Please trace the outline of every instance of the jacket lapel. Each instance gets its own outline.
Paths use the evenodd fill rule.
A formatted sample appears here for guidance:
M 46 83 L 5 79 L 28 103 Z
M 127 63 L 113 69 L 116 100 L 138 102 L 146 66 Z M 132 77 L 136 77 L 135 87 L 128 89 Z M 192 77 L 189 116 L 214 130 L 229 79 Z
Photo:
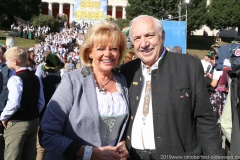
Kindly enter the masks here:
M 85 94 L 87 99 L 88 105 L 89 106 L 92 113 L 92 117 L 99 131 L 100 127 L 99 117 L 98 106 L 97 97 L 95 89 L 95 85 L 92 84 L 96 83 L 93 81 L 91 68 L 89 67 L 83 67 L 82 71 L 80 72 L 86 77 L 83 80 L 83 90 Z
M 141 61 L 139 61 L 139 62 L 136 66 L 135 64 L 136 70 L 136 71 L 132 82 L 129 89 L 129 95 L 131 95 L 130 98 L 130 103 L 132 111 L 131 111 L 133 116 L 135 116 L 140 100 L 141 96 L 142 84 L 142 74 Z

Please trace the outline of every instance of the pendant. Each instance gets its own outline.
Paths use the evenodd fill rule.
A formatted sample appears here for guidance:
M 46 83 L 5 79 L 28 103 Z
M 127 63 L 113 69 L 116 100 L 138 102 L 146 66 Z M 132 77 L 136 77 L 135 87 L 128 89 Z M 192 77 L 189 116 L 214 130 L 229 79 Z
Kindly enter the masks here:
M 100 87 L 99 92 L 106 92 L 106 90 L 108 89 L 104 88 L 104 86 L 101 86 L 101 89 Z

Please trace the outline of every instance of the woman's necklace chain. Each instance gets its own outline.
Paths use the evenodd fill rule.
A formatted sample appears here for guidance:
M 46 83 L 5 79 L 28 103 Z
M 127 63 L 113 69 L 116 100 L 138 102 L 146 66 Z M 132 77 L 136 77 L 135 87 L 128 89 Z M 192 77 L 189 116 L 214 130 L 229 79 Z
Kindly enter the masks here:
M 94 75 L 96 79 L 100 86 L 99 87 L 99 92 L 106 92 L 106 90 L 107 90 L 104 86 L 108 84 L 112 76 L 112 72 L 108 80 L 103 84 L 101 84 L 99 80 L 98 80 L 96 75 L 94 72 Z

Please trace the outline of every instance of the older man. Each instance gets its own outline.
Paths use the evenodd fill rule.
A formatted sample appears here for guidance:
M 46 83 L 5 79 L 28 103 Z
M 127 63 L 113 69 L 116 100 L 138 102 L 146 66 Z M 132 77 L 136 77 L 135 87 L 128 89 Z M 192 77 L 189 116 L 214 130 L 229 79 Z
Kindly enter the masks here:
M 161 22 L 157 19 L 153 17 L 145 15 L 141 15 L 132 20 L 130 24 L 130 36 L 133 42 L 136 54 L 140 58 L 123 65 L 120 72 L 125 75 L 128 83 L 130 97 L 131 115 L 126 137 L 127 147 L 130 152 L 130 158 L 133 160 L 139 160 L 180 159 L 196 159 L 205 158 L 218 159 L 218 157 L 211 157 L 216 155 L 220 156 L 224 154 L 221 145 L 221 140 L 218 127 L 216 123 L 216 119 L 209 101 L 208 94 L 205 85 L 203 73 L 203 68 L 200 61 L 196 58 L 188 55 L 176 54 L 168 51 L 163 47 L 164 43 L 165 35 Z M 200 157 L 203 156 L 210 156 L 208 157 Z

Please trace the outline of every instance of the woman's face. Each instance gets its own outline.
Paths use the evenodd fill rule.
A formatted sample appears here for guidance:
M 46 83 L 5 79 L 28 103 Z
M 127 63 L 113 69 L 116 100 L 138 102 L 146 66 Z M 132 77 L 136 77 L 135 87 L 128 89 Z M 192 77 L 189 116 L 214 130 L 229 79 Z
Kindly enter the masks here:
M 30 54 L 30 59 L 34 60 L 35 56 L 35 55 L 32 51 Z
M 119 61 L 120 52 L 119 48 L 120 49 L 118 45 L 113 45 L 110 43 L 106 44 L 108 45 L 98 45 L 98 44 L 93 46 L 92 51 L 89 55 L 91 59 L 92 56 L 92 68 L 93 66 L 95 73 L 96 71 L 105 72 L 109 72 L 117 65 Z

